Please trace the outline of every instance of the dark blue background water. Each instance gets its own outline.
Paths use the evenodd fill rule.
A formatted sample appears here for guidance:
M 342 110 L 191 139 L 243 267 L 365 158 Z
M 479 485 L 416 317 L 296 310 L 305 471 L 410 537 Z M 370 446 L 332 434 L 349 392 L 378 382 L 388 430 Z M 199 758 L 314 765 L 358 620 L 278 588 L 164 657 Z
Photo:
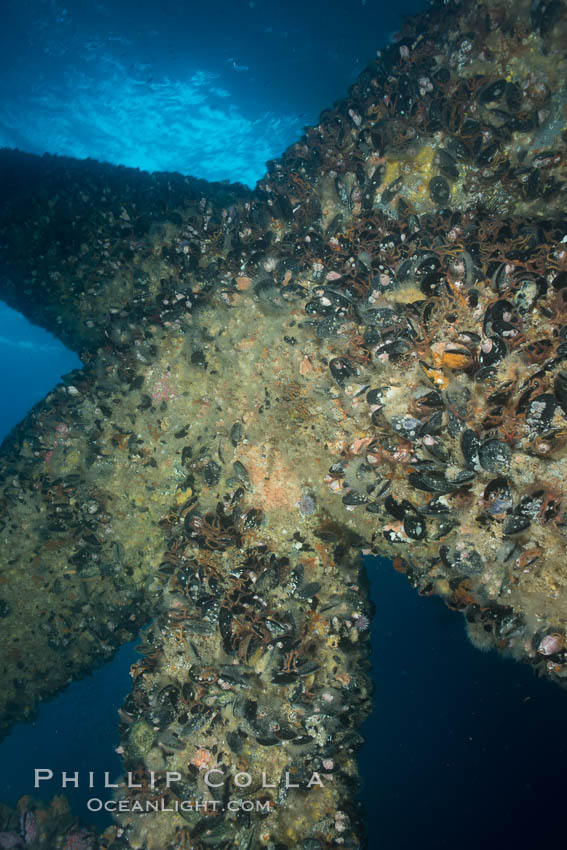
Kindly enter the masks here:
M 365 726 L 366 744 L 362 752 L 361 765 L 364 781 L 362 797 L 368 808 L 371 850 L 535 850 L 565 847 L 565 808 L 562 801 L 567 744 L 563 732 L 567 695 L 551 683 L 534 677 L 531 669 L 493 653 L 481 653 L 466 638 L 461 616 L 449 610 L 435 597 L 421 598 L 385 559 L 367 559 L 376 613 L 372 626 L 373 669 L 376 686 L 373 715 Z
M 252 185 L 262 176 L 265 161 L 277 155 L 336 98 L 342 97 L 366 62 L 398 29 L 401 13 L 419 9 L 419 0 L 383 5 L 372 0 L 339 3 L 265 0 L 195 3 L 137 1 L 60 3 L 55 0 L 3 0 L 0 36 L 0 144 L 34 152 L 87 156 L 151 170 L 177 170 L 204 178 L 239 180 Z M 363 798 L 369 810 L 370 850 L 516 848 L 562 847 L 564 737 L 562 728 L 567 696 L 518 665 L 472 649 L 458 616 L 445 610 L 438 600 L 419 598 L 387 563 L 374 560 L 368 563 L 377 612 L 373 625 L 375 712 L 366 727 L 367 742 L 362 756 Z M 12 802 L 32 789 L 34 767 L 118 773 L 116 710 L 131 685 L 127 669 L 136 657 L 132 646 L 122 649 L 115 661 L 44 706 L 35 724 L 18 727 L 0 747 L 0 798 Z M 81 364 L 56 341 L 0 304 L 0 437 L 64 374 Z M 71 795 L 82 816 L 88 788 Z

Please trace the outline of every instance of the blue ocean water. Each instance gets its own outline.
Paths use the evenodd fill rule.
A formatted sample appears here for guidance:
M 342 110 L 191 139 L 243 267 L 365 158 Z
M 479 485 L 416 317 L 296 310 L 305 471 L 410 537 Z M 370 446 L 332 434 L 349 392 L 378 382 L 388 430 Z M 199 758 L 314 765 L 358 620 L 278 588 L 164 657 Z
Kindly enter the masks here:
M 3 0 L 0 40 L 0 144 L 31 152 L 90 157 L 150 170 L 174 170 L 209 179 L 232 179 L 252 185 L 263 175 L 266 160 L 278 155 L 332 101 L 342 96 L 370 57 L 397 31 L 402 13 L 416 11 L 424 4 L 405 0 L 396 5 L 365 0 L 338 3 L 261 0 L 211 0 L 207 3 L 135 0 L 61 3 L 56 0 Z M 565 748 L 561 731 L 565 694 L 533 677 L 529 669 L 473 649 L 465 635 L 460 617 L 445 610 L 437 599 L 422 599 L 383 561 L 368 562 L 376 611 L 372 634 L 376 706 L 365 732 L 367 741 L 362 754 L 363 800 L 369 813 L 370 849 L 392 850 L 446 848 L 535 848 L 557 834 L 562 815 L 560 792 Z M 0 746 L 0 800 L 12 801 L 32 790 L 34 767 L 118 772 L 116 710 L 131 686 L 128 670 L 136 655 L 129 645 L 111 663 L 42 707 L 36 723 L 18 727 Z M 0 366 L 3 384 L 0 408 L 0 435 L 4 435 L 63 374 L 80 365 L 77 357 L 19 315 L 0 304 Z M 79 814 L 85 815 L 83 787 L 73 797 Z
M 367 62 L 399 26 L 401 13 L 419 9 L 420 0 L 403 0 L 395 7 L 370 0 L 329 4 L 322 0 L 278 2 L 263 0 L 210 0 L 206 3 L 139 0 L 100 1 L 2 0 L 0 100 L 0 145 L 38 153 L 47 152 L 98 159 L 149 170 L 174 170 L 213 180 L 231 179 L 253 185 L 264 173 L 266 160 L 277 156 L 299 136 L 303 124 L 315 123 L 321 110 L 343 95 Z
M 44 330 L 31 324 L 19 313 L 0 302 L 0 373 L 2 384 L 2 391 L 0 407 L 0 440 L 23 418 L 33 405 L 40 401 L 46 394 L 60 379 L 62 375 L 81 366 L 81 361 L 76 355 L 68 350 L 54 337 Z
M 420 597 L 387 560 L 374 558 L 366 560 L 376 612 L 372 625 L 373 675 L 375 686 L 373 713 L 363 729 L 366 740 L 360 761 L 363 784 L 361 797 L 367 808 L 370 850 L 529 850 L 564 845 L 564 811 L 554 798 L 554 788 L 562 788 L 567 742 L 561 732 L 567 695 L 548 681 L 536 678 L 530 668 L 491 652 L 485 654 L 474 648 L 465 635 L 462 615 L 449 611 L 437 597 Z

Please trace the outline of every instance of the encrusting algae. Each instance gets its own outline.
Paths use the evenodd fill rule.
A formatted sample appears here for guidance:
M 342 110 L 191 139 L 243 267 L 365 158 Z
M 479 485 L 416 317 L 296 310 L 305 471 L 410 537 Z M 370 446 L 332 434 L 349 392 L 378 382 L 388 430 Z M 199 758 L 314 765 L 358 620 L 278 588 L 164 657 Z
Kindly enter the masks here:
M 364 819 L 356 798 L 359 727 L 371 708 L 367 627 L 372 616 L 359 551 L 387 555 L 421 594 L 437 593 L 464 615 L 475 645 L 500 649 L 561 683 L 567 678 L 565 537 L 567 532 L 567 219 L 564 208 L 566 152 L 567 9 L 560 0 L 435 3 L 428 12 L 406 21 L 400 38 L 369 64 L 344 100 L 322 113 L 319 123 L 272 163 L 255 190 L 60 158 L 1 151 L 1 297 L 79 352 L 85 364 L 38 404 L 2 446 L 1 716 L 4 727 L 33 715 L 40 700 L 107 659 L 149 620 L 120 720 L 126 778 L 116 797 L 127 804 L 105 836 L 82 835 L 85 848 L 354 848 L 365 846 Z M 28 800 L 23 815 L 48 820 L 50 809 Z M 218 810 L 180 806 L 193 801 L 221 801 Z M 0 827 L 9 835 L 18 816 L 5 810 Z M 251 803 L 231 811 L 229 800 Z

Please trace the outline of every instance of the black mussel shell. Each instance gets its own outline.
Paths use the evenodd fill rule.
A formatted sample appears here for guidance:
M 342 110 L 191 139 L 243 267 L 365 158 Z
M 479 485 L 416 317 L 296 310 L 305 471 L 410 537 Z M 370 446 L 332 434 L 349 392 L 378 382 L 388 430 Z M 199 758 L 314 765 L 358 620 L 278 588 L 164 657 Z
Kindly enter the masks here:
M 385 395 L 388 391 L 388 387 L 379 387 L 381 388 L 370 389 L 367 393 L 366 398 L 367 404 L 374 405 L 383 404 Z
M 487 338 L 482 341 L 479 353 L 479 363 L 481 368 L 494 366 L 502 360 L 506 355 L 508 350 L 506 342 L 499 336 L 494 335 Z M 479 379 L 478 372 L 475 378 Z
M 555 396 L 564 413 L 567 414 L 567 372 L 561 370 L 556 377 L 554 383 L 554 390 Z
M 533 429 L 539 432 L 544 432 L 549 426 L 554 415 L 557 405 L 555 396 L 549 393 L 544 393 L 533 397 L 528 403 L 525 416 L 527 424 Z
M 416 512 L 415 508 L 408 500 L 404 499 L 397 501 L 393 496 L 389 495 L 384 499 L 384 506 L 388 513 L 396 519 L 399 520 L 403 520 L 407 513 L 415 514 Z
M 471 157 L 471 152 L 469 148 L 462 140 L 456 137 L 453 137 L 448 140 L 447 144 L 455 158 L 464 161 L 469 161 Z
M 461 433 L 461 451 L 466 464 L 468 468 L 479 470 L 479 459 L 480 441 L 475 432 L 470 429 L 467 429 Z
M 484 490 L 483 497 L 484 501 L 488 502 L 492 502 L 497 499 L 508 502 L 508 507 L 511 507 L 512 494 L 506 478 L 499 477 L 491 480 L 486 486 Z
M 412 539 L 419 540 L 423 539 L 426 535 L 426 523 L 424 518 L 416 514 L 407 514 L 403 520 L 403 526 L 406 536 Z
M 422 437 L 426 435 L 434 435 L 439 434 L 443 430 L 444 420 L 443 411 L 437 410 L 429 419 L 423 422 L 419 430 L 419 437 Z
M 436 390 L 431 390 L 418 397 L 421 407 L 436 408 L 444 408 L 444 403 L 441 394 Z
M 447 493 L 455 489 L 454 485 L 448 481 L 446 477 L 442 472 L 433 470 L 423 470 L 410 473 L 408 479 L 410 484 L 416 489 L 433 493 Z
M 445 206 L 450 198 L 450 188 L 446 179 L 440 176 L 436 176 L 431 179 L 429 183 L 429 194 L 434 203 L 438 204 L 440 206 Z
M 317 324 L 316 333 L 320 339 L 331 338 L 339 336 L 345 332 L 345 328 L 347 324 L 346 320 L 336 315 L 329 315 Z
M 493 103 L 499 101 L 506 92 L 507 88 L 507 81 L 504 79 L 500 79 L 481 88 L 478 93 L 478 99 L 483 104 Z
M 361 492 L 355 490 L 351 490 L 342 497 L 342 501 L 344 505 L 351 506 L 357 506 L 365 504 L 368 502 L 368 496 Z
M 241 442 L 243 434 L 242 426 L 239 422 L 235 422 L 232 426 L 230 432 L 230 436 L 232 444 L 235 447 Z
M 356 367 L 347 358 L 341 357 L 333 358 L 329 363 L 329 369 L 334 380 L 342 387 L 349 378 L 356 376 L 357 372 Z
M 529 527 L 530 523 L 530 518 L 519 514 L 513 514 L 506 519 L 501 532 L 506 535 L 512 535 L 520 533 Z
M 376 359 L 380 359 L 384 357 L 395 362 L 407 354 L 413 349 L 410 341 L 401 337 L 389 341 L 386 341 L 377 347 L 375 354 Z
M 491 164 L 494 160 L 498 152 L 500 146 L 499 142 L 495 141 L 484 146 L 477 154 L 475 160 L 477 165 L 481 167 Z
M 486 470 L 497 473 L 503 473 L 508 471 L 511 459 L 511 451 L 508 445 L 496 439 L 489 439 L 481 444 L 478 454 L 481 466 Z
M 439 149 L 437 155 L 439 168 L 445 178 L 449 180 L 456 180 L 459 176 L 459 170 L 454 158 L 449 152 L 443 149 Z
M 221 468 L 219 464 L 212 460 L 206 464 L 203 470 L 203 476 L 207 484 L 211 486 L 215 486 L 219 482 L 221 475 Z
M 518 111 L 521 105 L 523 97 L 522 90 L 518 83 L 512 82 L 508 82 L 505 91 L 505 100 L 508 108 L 514 112 Z
M 450 508 L 439 498 L 435 498 L 430 500 L 427 504 L 420 508 L 420 512 L 426 515 L 438 516 L 447 514 L 450 512 Z

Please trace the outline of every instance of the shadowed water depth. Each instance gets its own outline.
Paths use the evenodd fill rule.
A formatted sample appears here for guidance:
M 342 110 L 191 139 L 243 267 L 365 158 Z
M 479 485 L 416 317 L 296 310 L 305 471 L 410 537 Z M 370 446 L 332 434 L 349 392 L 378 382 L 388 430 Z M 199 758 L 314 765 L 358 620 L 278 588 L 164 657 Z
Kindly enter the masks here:
M 387 555 L 421 595 L 437 594 L 464 616 L 470 640 L 481 649 L 496 648 L 562 684 L 565 676 L 564 466 L 567 429 L 566 237 L 562 194 L 565 178 L 565 9 L 561 2 L 533 4 L 439 4 L 406 23 L 399 39 L 369 64 L 350 91 L 270 167 L 255 189 L 12 150 L 0 151 L 2 299 L 59 337 L 83 361 L 2 443 L 2 569 L 0 637 L 3 648 L 1 715 L 4 728 L 32 716 L 39 701 L 106 660 L 150 619 L 132 672 L 133 687 L 120 712 L 121 750 L 130 781 L 117 791 L 126 809 L 100 840 L 99 847 L 357 848 L 366 842 L 363 812 L 357 800 L 360 727 L 370 710 L 368 642 L 371 607 L 359 552 Z M 24 831 L 34 822 L 39 846 L 48 847 L 60 825 L 75 841 L 95 842 L 70 824 L 62 803 L 20 811 Z M 247 775 L 250 810 L 227 805 L 242 797 L 236 776 Z M 207 769 L 223 779 L 213 793 L 206 783 Z M 198 812 L 188 804 L 196 799 L 212 804 Z

